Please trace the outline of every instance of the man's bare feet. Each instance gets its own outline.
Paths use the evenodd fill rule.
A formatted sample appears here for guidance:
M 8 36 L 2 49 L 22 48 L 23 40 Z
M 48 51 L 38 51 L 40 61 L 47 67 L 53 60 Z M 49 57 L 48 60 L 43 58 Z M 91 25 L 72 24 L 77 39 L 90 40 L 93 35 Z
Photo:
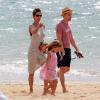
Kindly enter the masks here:
M 69 91 L 65 89 L 67 88 L 63 88 L 63 93 L 67 93 Z

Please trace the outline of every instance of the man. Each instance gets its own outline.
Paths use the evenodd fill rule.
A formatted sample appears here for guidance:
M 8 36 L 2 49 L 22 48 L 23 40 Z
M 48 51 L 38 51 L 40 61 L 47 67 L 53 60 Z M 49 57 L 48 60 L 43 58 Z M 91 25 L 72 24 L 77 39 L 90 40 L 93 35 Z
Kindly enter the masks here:
M 61 84 L 62 86 L 63 93 L 67 92 L 67 90 L 65 86 L 65 81 L 64 74 L 70 70 L 71 56 L 71 52 L 70 45 L 72 45 L 75 49 L 77 53 L 82 55 L 79 50 L 79 49 L 76 44 L 74 39 L 70 28 L 69 23 L 71 21 L 72 15 L 72 10 L 69 8 L 66 8 L 62 9 L 61 17 L 62 15 L 63 19 L 57 24 L 56 29 L 56 34 L 57 38 L 60 42 L 62 46 L 62 52 L 57 54 L 58 60 L 59 75 Z M 61 57 L 62 54 L 62 59 Z

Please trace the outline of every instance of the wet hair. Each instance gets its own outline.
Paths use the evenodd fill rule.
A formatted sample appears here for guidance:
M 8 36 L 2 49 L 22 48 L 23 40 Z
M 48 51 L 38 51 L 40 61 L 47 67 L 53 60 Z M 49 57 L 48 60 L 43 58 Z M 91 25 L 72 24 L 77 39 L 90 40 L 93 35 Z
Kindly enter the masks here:
M 35 16 L 37 12 L 41 12 L 40 8 L 35 8 L 32 13 L 33 15 L 34 16 Z
M 57 47 L 61 47 L 61 45 L 59 41 L 57 40 L 52 41 L 48 46 L 47 44 L 47 47 L 48 51 L 52 50 L 52 49 Z

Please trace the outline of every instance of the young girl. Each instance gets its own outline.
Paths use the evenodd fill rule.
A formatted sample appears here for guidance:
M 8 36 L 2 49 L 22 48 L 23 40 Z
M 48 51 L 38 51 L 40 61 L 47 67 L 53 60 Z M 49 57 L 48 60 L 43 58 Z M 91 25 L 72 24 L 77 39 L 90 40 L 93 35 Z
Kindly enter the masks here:
M 57 62 L 57 58 L 56 53 L 60 51 L 61 47 L 61 44 L 56 40 L 52 42 L 47 46 L 48 51 L 47 56 L 47 61 L 46 62 L 42 68 L 40 72 L 40 77 L 43 81 L 44 79 L 44 88 L 43 95 L 46 95 L 48 91 L 49 88 L 51 88 L 51 95 L 55 95 L 55 92 L 58 80 L 57 79 L 57 74 L 56 70 Z

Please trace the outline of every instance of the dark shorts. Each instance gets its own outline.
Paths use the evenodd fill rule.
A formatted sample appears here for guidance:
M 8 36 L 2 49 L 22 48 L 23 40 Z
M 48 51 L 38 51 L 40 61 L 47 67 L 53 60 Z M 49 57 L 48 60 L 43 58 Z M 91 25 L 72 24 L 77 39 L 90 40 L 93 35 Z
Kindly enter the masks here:
M 59 53 L 57 53 L 57 61 L 58 63 L 57 64 L 58 68 L 63 66 L 64 68 L 64 66 L 67 67 L 65 66 L 70 67 L 71 59 L 71 49 L 69 48 L 64 48 L 65 52 L 65 56 L 64 54 L 62 61 L 61 59 L 61 55 L 60 57 Z

